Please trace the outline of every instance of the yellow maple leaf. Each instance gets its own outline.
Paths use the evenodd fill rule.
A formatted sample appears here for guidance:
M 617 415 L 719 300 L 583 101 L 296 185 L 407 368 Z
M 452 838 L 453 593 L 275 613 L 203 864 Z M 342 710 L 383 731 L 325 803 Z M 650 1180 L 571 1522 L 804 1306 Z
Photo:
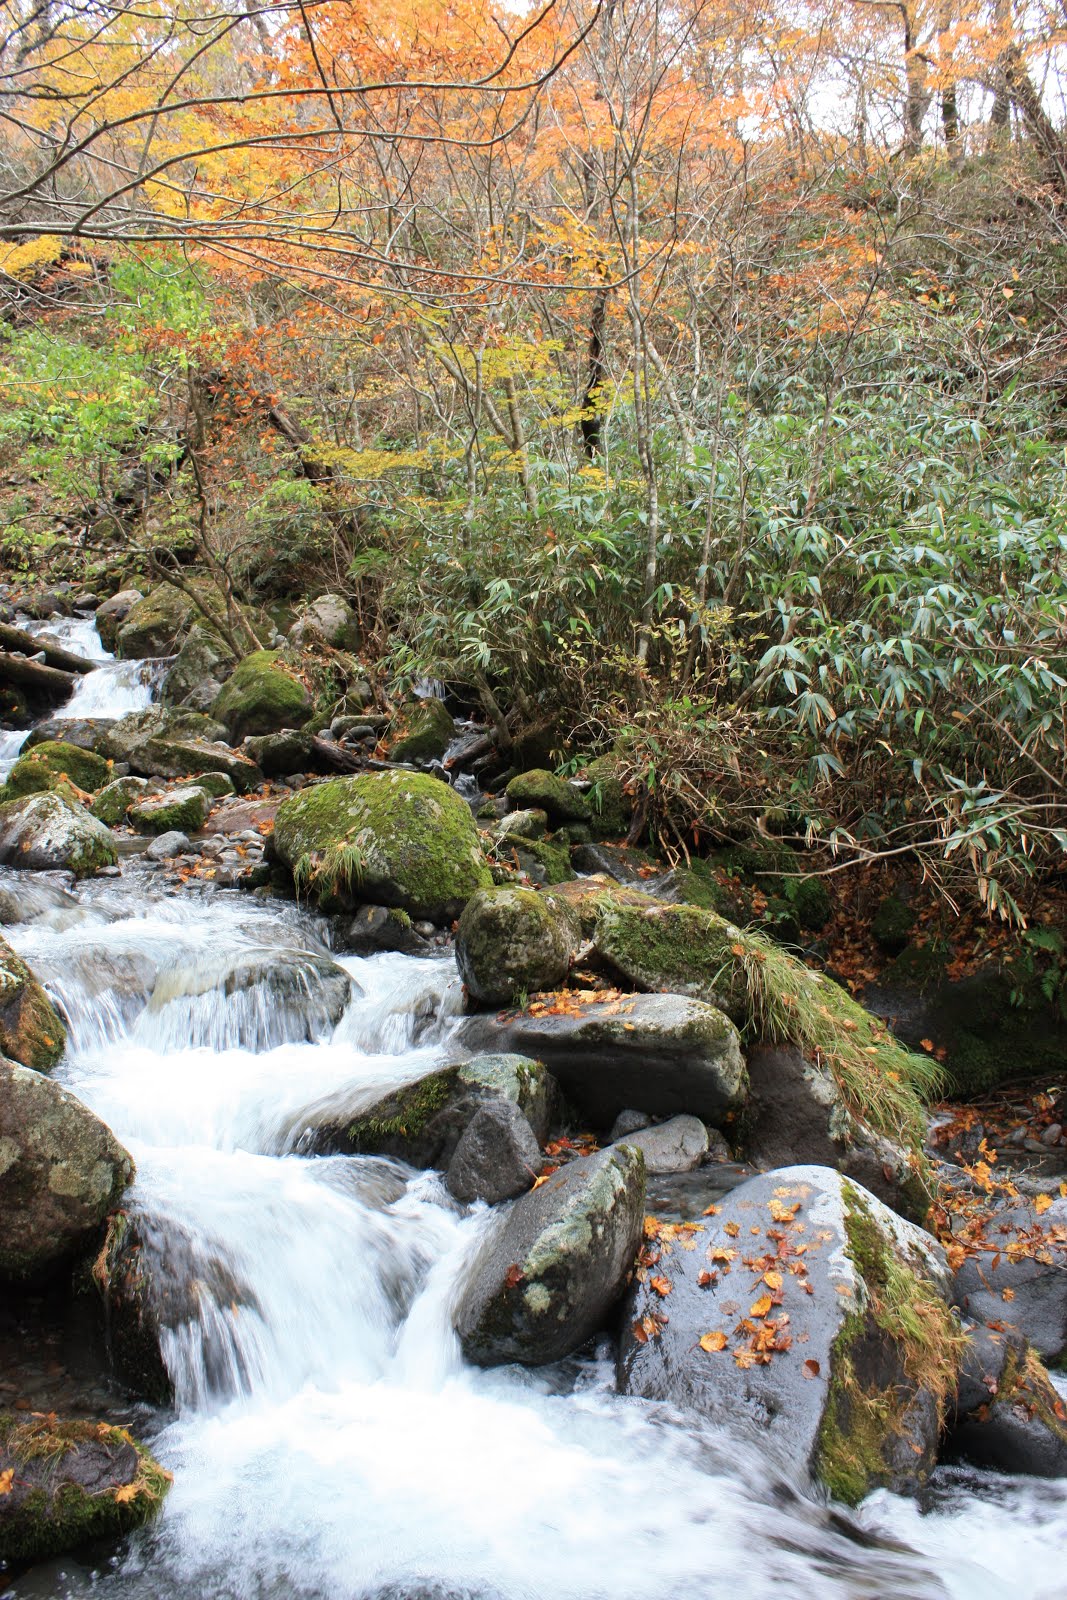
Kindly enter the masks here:
M 725 1333 L 721 1331 L 712 1331 L 704 1334 L 699 1341 L 700 1348 L 709 1353 L 720 1352 L 726 1348 L 727 1340 Z

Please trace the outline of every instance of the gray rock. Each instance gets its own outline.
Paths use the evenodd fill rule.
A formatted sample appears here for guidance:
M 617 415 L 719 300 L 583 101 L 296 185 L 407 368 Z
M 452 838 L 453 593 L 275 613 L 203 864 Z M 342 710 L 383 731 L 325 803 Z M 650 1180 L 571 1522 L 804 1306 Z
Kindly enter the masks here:
M 129 754 L 130 765 L 133 769 L 146 775 L 170 779 L 180 778 L 190 773 L 220 772 L 229 778 L 238 794 L 243 794 L 259 787 L 262 781 L 262 772 L 251 760 L 223 744 L 209 743 L 198 740 L 167 737 L 149 739 Z
M 1034 1205 L 1022 1202 L 998 1210 L 985 1227 L 983 1241 L 976 1254 L 969 1255 L 954 1275 L 954 1300 L 968 1319 L 981 1323 L 1000 1322 L 1018 1328 L 1044 1361 L 1055 1364 L 1067 1357 L 1067 1201 L 1056 1194 L 1050 1207 L 1039 1213 Z
M 191 845 L 187 835 L 178 831 L 171 831 L 158 836 L 149 844 L 145 852 L 146 857 L 153 861 L 165 861 L 190 851 Z
M 74 745 L 82 749 L 102 754 L 106 757 L 110 755 L 110 736 L 116 724 L 113 719 L 99 718 L 84 718 L 76 719 L 57 717 L 38 723 L 30 732 L 23 747 L 24 752 L 41 743 L 50 742 L 61 742 Z
M 629 996 L 609 1004 L 578 1005 L 561 1015 L 476 1016 L 464 1020 L 457 1041 L 470 1051 L 511 1050 L 543 1061 L 571 1099 L 600 1126 L 609 1126 L 621 1110 L 638 1104 L 656 1117 L 688 1112 L 714 1125 L 744 1102 L 747 1079 L 739 1035 L 730 1020 L 711 1006 L 685 997 L 658 994 Z
M 202 622 L 196 622 L 190 628 L 164 680 L 161 690 L 161 699 L 165 705 L 185 708 L 199 712 L 208 712 L 223 685 L 232 673 L 236 664 L 234 653 L 221 637 Z
M 509 1099 L 490 1100 L 478 1109 L 461 1136 L 447 1170 L 446 1185 L 455 1198 L 465 1203 L 481 1200 L 493 1205 L 522 1193 L 530 1188 L 543 1162 L 541 1148 L 522 1112 Z
M 38 792 L 0 806 L 0 863 L 25 870 L 44 871 L 66 868 L 77 877 L 89 877 L 117 864 L 117 852 L 111 831 L 83 808 L 52 792 Z
M 640 1152 L 624 1145 L 572 1162 L 515 1202 L 487 1239 L 474 1264 L 456 1310 L 455 1325 L 466 1358 L 483 1367 L 515 1361 L 534 1366 L 557 1361 L 574 1352 L 603 1325 L 625 1287 L 641 1237 L 645 1189 L 644 1162 Z
M 681 1115 L 655 1126 L 623 1134 L 619 1140 L 640 1149 L 644 1155 L 647 1172 L 651 1175 L 686 1172 L 698 1167 L 709 1149 L 709 1131 L 697 1117 Z
M 32 877 L 0 883 L 0 925 L 8 926 L 29 923 L 42 919 L 61 923 L 79 910 L 80 903 L 68 887 L 69 879 L 64 875 L 51 878 L 38 875 Z
M 146 795 L 148 788 L 148 779 L 127 775 L 115 779 L 97 792 L 91 803 L 94 816 L 107 826 L 115 826 L 125 822 L 128 809 L 133 803 Z
M 534 840 L 541 840 L 547 831 L 548 819 L 547 811 L 536 809 L 524 809 L 505 814 L 493 830 L 494 838 L 498 841 L 511 838 L 522 838 Z
M 427 955 L 430 948 L 425 937 L 417 931 L 408 914 L 396 908 L 372 905 L 361 906 L 351 921 L 343 920 L 340 936 L 341 949 L 354 954 L 364 956 L 384 951 L 392 951 L 415 956 Z
M 243 751 L 268 777 L 314 770 L 314 740 L 312 734 L 302 730 L 290 729 L 285 731 L 250 737 L 244 742 Z
M 332 592 L 319 597 L 304 608 L 288 632 L 288 639 L 298 650 L 325 643 L 336 649 L 348 651 L 358 651 L 360 643 L 359 630 L 355 614 L 343 597 Z
M 0 1275 L 15 1278 L 39 1275 L 92 1242 L 96 1231 L 133 1177 L 133 1161 L 105 1125 L 77 1099 L 57 1083 L 28 1068 L 0 1059 Z
M 172 584 L 162 583 L 151 590 L 148 595 L 131 605 L 115 634 L 114 651 L 122 659 L 162 658 L 175 654 L 196 613 L 193 602 Z M 100 611 L 97 615 L 99 629 Z
M 611 1143 L 621 1140 L 627 1135 L 652 1126 L 652 1119 L 644 1112 L 631 1109 L 625 1109 L 619 1113 L 612 1125 L 606 1142 Z
M 148 796 L 131 804 L 127 812 L 128 819 L 137 832 L 147 834 L 167 834 L 176 831 L 199 831 L 203 826 L 210 808 L 212 797 L 199 787 L 190 785 L 169 790 L 162 794 Z
M 106 649 L 114 651 L 119 628 L 126 619 L 132 607 L 144 598 L 141 591 L 132 588 L 119 592 L 101 604 L 96 611 L 96 622 L 98 633 Z
M 1040 1360 L 1016 1329 L 992 1329 L 981 1325 L 970 1328 L 946 1450 L 948 1456 L 965 1458 L 982 1467 L 1006 1473 L 1050 1477 L 1067 1477 L 1067 1413 Z
M 345 970 L 328 956 L 306 951 L 266 948 L 238 951 L 228 956 L 210 952 L 202 959 L 183 960 L 160 972 L 137 1030 L 165 1043 L 263 1051 L 288 1042 L 314 1042 L 330 1035 L 352 998 L 363 992 Z M 219 997 L 230 1003 L 220 1011 Z
M 766 1456 L 790 1472 L 811 1473 L 838 1499 L 854 1505 L 878 1484 L 906 1491 L 921 1483 L 934 1465 L 941 1416 L 953 1393 L 960 1338 L 947 1301 L 948 1273 L 934 1240 L 830 1169 L 798 1165 L 752 1179 L 720 1198 L 718 1215 L 649 1238 L 624 1310 L 618 1374 L 621 1391 L 691 1411 L 758 1441 Z
M 456 959 L 460 974 L 472 998 L 479 1004 L 504 1005 L 523 995 L 553 989 L 564 981 L 580 943 L 579 925 L 568 904 L 550 894 L 527 889 L 504 886 L 478 891 L 468 902 L 460 918 L 456 938 Z

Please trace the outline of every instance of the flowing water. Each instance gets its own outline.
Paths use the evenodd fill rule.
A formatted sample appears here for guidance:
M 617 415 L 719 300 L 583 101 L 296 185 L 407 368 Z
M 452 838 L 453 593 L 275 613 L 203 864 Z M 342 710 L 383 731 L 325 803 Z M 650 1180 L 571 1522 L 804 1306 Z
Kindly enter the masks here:
M 309 1130 L 346 1118 L 384 1091 L 446 1060 L 460 995 L 453 961 L 384 956 L 341 959 L 351 989 L 331 965 L 315 918 L 220 889 L 177 892 L 127 862 L 122 878 L 82 886 L 75 895 L 42 877 L 9 936 L 57 998 L 70 1022 L 70 1049 L 57 1075 L 112 1126 L 138 1162 L 132 1201 L 156 1279 L 169 1287 L 165 1357 L 176 1388 L 176 1410 L 149 1418 L 152 1447 L 175 1477 L 162 1517 L 97 1570 L 67 1560 L 30 1572 L 11 1587 L 10 1596 L 122 1600 L 709 1600 L 715 1596 L 1052 1600 L 1065 1592 L 1054 1551 L 1067 1540 L 1067 1486 L 943 1470 L 923 1504 L 879 1493 L 854 1514 L 832 1512 L 732 1436 L 614 1393 L 609 1352 L 542 1372 L 472 1370 L 463 1363 L 450 1325 L 453 1304 L 490 1213 L 456 1207 L 437 1178 L 379 1158 L 308 1156 Z

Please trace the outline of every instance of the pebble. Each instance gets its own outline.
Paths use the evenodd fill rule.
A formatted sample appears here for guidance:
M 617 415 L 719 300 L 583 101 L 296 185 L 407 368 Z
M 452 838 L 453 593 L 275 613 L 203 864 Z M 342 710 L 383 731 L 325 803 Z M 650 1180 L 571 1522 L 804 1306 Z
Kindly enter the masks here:
M 1051 1147 L 1056 1145 L 1061 1141 L 1063 1133 L 1062 1125 L 1058 1123 L 1054 1123 L 1045 1129 L 1041 1136 L 1042 1142 L 1047 1146 Z

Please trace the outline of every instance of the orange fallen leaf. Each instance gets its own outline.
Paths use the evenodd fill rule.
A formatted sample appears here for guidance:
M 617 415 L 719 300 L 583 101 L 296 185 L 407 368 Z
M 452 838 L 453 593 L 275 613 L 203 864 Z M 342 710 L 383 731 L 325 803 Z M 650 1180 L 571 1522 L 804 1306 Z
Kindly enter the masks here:
M 661 1274 L 650 1279 L 650 1287 L 661 1297 L 667 1297 L 672 1291 L 672 1285 L 670 1280 Z
M 727 1338 L 725 1333 L 721 1331 L 712 1331 L 704 1334 L 699 1341 L 700 1348 L 709 1353 L 724 1351 L 727 1345 Z
M 763 1276 L 763 1281 L 768 1287 L 774 1291 L 779 1291 L 782 1287 L 783 1282 L 782 1273 L 775 1271 L 768 1271 Z
M 751 1305 L 749 1309 L 749 1315 L 758 1318 L 762 1318 L 766 1317 L 772 1308 L 773 1302 L 770 1295 L 764 1295 Z
M 1047 1210 L 1051 1208 L 1053 1201 L 1050 1195 L 1042 1193 L 1037 1196 L 1035 1202 L 1035 1210 L 1038 1215 L 1044 1214 Z
M 820 1363 L 812 1358 L 808 1358 L 803 1365 L 803 1376 L 808 1379 L 813 1379 L 819 1377 L 821 1370 Z
M 717 1281 L 717 1274 L 707 1270 L 701 1270 L 698 1274 L 697 1282 L 699 1287 L 704 1288 L 712 1286 Z
M 135 1481 L 115 1489 L 113 1498 L 116 1503 L 122 1504 L 127 1503 L 135 1499 L 140 1491 L 140 1485 Z
M 1015 1296 L 1015 1291 L 1009 1287 L 1002 1290 L 1002 1299 L 1006 1302 L 1010 1302 L 1014 1300 Z
M 724 1225 L 724 1230 L 726 1234 L 733 1238 L 737 1237 L 740 1231 L 739 1224 L 731 1221 Z
M 5 1496 L 11 1493 L 13 1485 L 14 1475 L 14 1468 L 8 1468 L 0 1473 L 0 1496 Z
M 504 1282 L 507 1289 L 514 1289 L 523 1279 L 524 1274 L 517 1263 L 513 1263 L 509 1268 L 506 1274 Z

